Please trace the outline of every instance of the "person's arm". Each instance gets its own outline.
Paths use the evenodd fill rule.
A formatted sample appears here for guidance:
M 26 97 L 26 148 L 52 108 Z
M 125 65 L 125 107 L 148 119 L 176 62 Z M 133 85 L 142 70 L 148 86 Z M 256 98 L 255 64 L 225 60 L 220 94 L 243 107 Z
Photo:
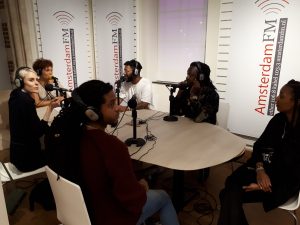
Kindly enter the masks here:
M 187 82 L 186 80 L 179 82 L 178 87 L 179 89 L 176 95 L 176 98 L 181 98 L 184 91 L 187 90 L 188 87 Z
M 60 106 L 60 100 L 56 99 L 58 100 L 52 100 L 48 106 L 42 120 L 47 121 L 45 122 L 49 122 L 50 117 L 53 110 L 55 108 Z
M 149 109 L 149 107 L 152 101 L 152 85 L 150 81 L 149 80 L 145 80 L 144 87 L 143 85 L 141 96 L 140 102 L 138 102 L 136 109 Z
M 33 133 L 30 134 L 34 137 L 39 138 L 43 135 L 44 135 L 47 130 L 49 127 L 47 121 L 43 120 L 39 120 L 41 119 L 38 117 L 36 109 L 33 100 L 23 99 L 23 102 L 21 103 L 23 106 L 21 108 L 22 111 L 20 112 L 26 120 L 24 122 L 28 128 L 29 131 Z
M 105 161 L 108 172 L 112 182 L 112 190 L 117 201 L 128 211 L 134 214 L 139 214 L 146 200 L 145 184 L 140 184 L 137 180 L 135 175 L 133 171 L 132 164 L 127 148 L 124 143 L 120 142 L 116 137 L 112 137 L 111 143 L 114 142 L 114 151 L 109 155 Z
M 263 165 L 263 159 L 262 154 L 264 149 L 270 147 L 271 147 L 275 144 L 273 143 L 278 141 L 277 139 L 282 137 L 278 137 L 278 135 L 280 135 L 283 128 L 281 128 L 281 119 L 279 114 L 276 114 L 269 122 L 261 135 L 256 141 L 253 146 L 253 151 L 251 157 L 248 161 L 248 165 L 254 168 L 256 168 L 257 167 L 259 163 Z
M 144 102 L 142 101 L 138 103 L 136 109 L 149 109 L 149 105 L 151 105 L 147 102 Z
M 266 201 L 264 202 L 264 206 L 265 210 L 269 210 L 277 207 L 285 202 L 294 195 L 299 193 L 300 181 L 300 151 L 299 153 L 300 145 L 300 138 L 298 134 L 298 136 L 290 139 L 283 143 L 282 147 L 282 151 L 280 157 L 275 166 L 274 173 L 272 177 L 277 182 L 273 182 L 272 190 L 271 194 L 266 196 Z
M 219 96 L 217 92 L 212 88 L 204 87 L 200 87 L 200 85 L 197 81 L 192 87 L 190 91 L 190 97 L 189 101 L 190 103 L 190 107 L 194 115 L 195 115 L 194 120 L 196 122 L 202 122 L 209 118 L 215 118 L 217 111 L 218 113 L 219 103 Z
M 48 106 L 53 102 L 59 102 L 59 103 L 65 98 L 62 96 L 56 97 L 52 99 L 46 99 L 48 98 L 41 99 L 39 95 L 36 93 L 34 93 L 30 94 L 33 99 L 34 99 L 36 108 Z
M 48 100 L 47 98 L 41 99 L 38 93 L 33 93 L 32 92 L 31 97 L 34 99 L 36 108 L 47 106 L 51 103 L 52 100 Z

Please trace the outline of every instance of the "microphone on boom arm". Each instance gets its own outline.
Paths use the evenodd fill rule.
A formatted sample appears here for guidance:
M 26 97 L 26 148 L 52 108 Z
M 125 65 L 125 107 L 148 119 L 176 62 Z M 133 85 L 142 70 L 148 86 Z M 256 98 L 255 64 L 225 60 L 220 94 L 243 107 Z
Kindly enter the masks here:
M 47 91 L 51 91 L 56 90 L 60 92 L 72 92 L 72 90 L 71 89 L 67 89 L 55 86 L 51 84 L 46 84 L 45 87 L 46 92 Z
M 175 88 L 180 88 L 178 89 L 183 90 L 187 88 L 188 86 L 186 79 L 185 81 L 177 83 L 172 83 L 166 84 L 167 87 L 171 87 L 177 89 Z
M 116 83 L 118 86 L 122 85 L 120 84 L 126 80 L 126 79 L 125 75 L 122 75 L 119 80 L 115 81 L 115 85 Z

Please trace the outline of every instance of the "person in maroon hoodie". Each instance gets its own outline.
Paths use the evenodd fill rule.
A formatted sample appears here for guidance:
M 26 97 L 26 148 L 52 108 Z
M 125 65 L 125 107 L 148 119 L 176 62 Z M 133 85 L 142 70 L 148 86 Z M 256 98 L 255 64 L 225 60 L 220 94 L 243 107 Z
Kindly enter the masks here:
M 116 98 L 111 85 L 98 80 L 92 80 L 84 83 L 78 88 L 73 91 L 72 96 L 74 102 L 83 107 L 88 118 L 83 133 L 81 140 L 80 155 L 80 163 L 81 185 L 91 221 L 93 225 L 129 225 L 142 224 L 149 217 L 158 211 L 160 215 L 161 224 L 166 225 L 175 225 L 179 224 L 175 210 L 169 197 L 164 190 L 149 190 L 147 182 L 143 179 L 138 181 L 133 171 L 132 164 L 126 145 L 116 137 L 105 132 L 106 125 L 117 125 L 120 109 L 116 102 Z

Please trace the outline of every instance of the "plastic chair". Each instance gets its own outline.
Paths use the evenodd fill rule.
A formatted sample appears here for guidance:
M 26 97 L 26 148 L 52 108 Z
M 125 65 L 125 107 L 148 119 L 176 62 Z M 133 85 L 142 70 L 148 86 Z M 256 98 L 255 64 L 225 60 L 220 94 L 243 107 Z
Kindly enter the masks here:
M 6 182 L 11 181 L 10 176 L 14 180 L 20 179 L 26 177 L 40 173 L 46 172 L 44 167 L 42 167 L 36 170 L 28 172 L 22 172 L 17 169 L 12 163 L 8 162 L 6 163 L 0 162 L 0 175 L 2 182 Z
M 294 196 L 287 201 L 287 202 L 277 208 L 279 208 L 285 210 L 287 210 L 291 215 L 294 219 L 294 224 L 297 225 L 298 225 L 298 219 L 296 214 L 296 210 L 299 208 L 300 202 L 300 190 L 299 193 Z
M 8 215 L 7 212 L 5 200 L 2 184 L 1 180 L 1 176 L 0 179 L 0 219 L 1 217 L 0 222 L 0 224 L 3 225 L 9 225 Z
M 50 184 L 54 197 L 57 210 L 57 217 L 60 222 L 65 225 L 91 225 L 90 219 L 88 213 L 83 196 L 80 186 L 60 176 L 47 166 L 46 167 L 46 171 Z

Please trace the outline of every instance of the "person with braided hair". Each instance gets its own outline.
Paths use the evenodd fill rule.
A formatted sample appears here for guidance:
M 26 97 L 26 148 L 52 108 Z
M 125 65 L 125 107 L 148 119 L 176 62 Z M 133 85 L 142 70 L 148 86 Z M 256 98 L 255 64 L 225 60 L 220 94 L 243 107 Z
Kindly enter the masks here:
M 199 61 L 193 61 L 190 65 L 187 71 L 187 75 L 186 80 L 179 83 L 179 90 L 175 98 L 174 105 L 174 113 L 178 115 L 183 115 L 191 119 L 196 122 L 207 122 L 212 124 L 216 124 L 217 120 L 216 114 L 217 114 L 219 107 L 219 96 L 210 78 L 210 67 L 206 64 Z
M 254 144 L 251 158 L 228 177 L 225 183 L 225 187 L 220 193 L 220 197 L 221 207 L 218 225 L 247 225 L 248 223 L 242 207 L 243 203 L 252 202 L 262 202 L 265 211 L 267 212 L 283 204 L 290 198 L 299 192 L 300 186 L 300 92 L 300 81 L 291 80 L 281 88 L 279 96 L 277 96 L 276 101 L 277 110 L 279 111 L 269 122 L 263 133 Z

